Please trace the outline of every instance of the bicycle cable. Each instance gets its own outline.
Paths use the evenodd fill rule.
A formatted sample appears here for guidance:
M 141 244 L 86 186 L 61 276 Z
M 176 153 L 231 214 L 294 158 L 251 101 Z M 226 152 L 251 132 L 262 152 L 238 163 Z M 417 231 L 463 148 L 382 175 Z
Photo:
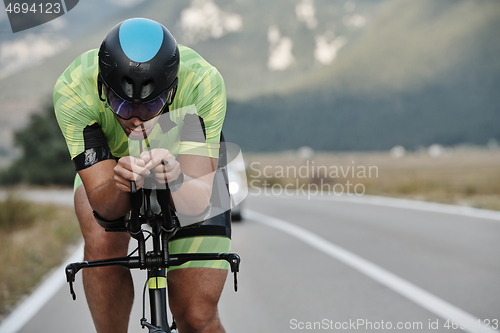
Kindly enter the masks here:
M 145 239 L 144 241 L 146 242 L 149 238 L 153 236 L 153 233 L 151 231 L 143 229 L 140 230 L 143 232 L 149 233 L 148 234 L 148 235 Z M 136 247 L 132 252 L 127 255 L 127 257 L 130 257 L 136 253 L 139 249 L 139 247 Z
M 146 315 L 146 292 L 148 281 L 147 279 L 145 283 L 144 282 L 143 295 L 143 309 L 141 323 L 143 322 L 147 322 Z M 142 327 L 144 330 L 144 325 Z

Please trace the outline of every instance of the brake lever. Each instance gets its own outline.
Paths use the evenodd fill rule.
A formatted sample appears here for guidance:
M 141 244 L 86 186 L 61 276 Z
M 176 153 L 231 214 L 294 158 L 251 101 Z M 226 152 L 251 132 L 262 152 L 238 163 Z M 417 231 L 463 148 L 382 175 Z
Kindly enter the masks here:
M 234 289 L 236 293 L 238 290 L 238 284 L 237 275 L 239 271 L 239 267 L 241 260 L 240 256 L 238 254 L 232 253 L 229 261 L 231 269 L 231 271 L 234 275 Z
M 79 271 L 79 267 L 78 267 L 74 264 L 70 264 L 68 265 L 67 265 L 65 270 L 67 279 L 67 283 L 69 284 L 70 292 L 74 301 L 76 300 L 76 294 L 74 290 L 74 285 L 76 273 Z

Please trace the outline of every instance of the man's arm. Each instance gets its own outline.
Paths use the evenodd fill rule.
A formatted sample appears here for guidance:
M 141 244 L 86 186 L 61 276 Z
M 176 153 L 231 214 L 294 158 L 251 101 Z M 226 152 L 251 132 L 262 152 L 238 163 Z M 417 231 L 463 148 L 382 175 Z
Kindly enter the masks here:
M 208 157 L 193 155 L 179 155 L 177 159 L 185 176 L 184 181 L 179 190 L 172 193 L 172 198 L 175 205 L 176 211 L 182 214 L 194 216 L 201 214 L 205 211 L 209 204 L 212 193 L 213 180 L 218 163 L 218 159 Z
M 204 212 L 208 206 L 212 192 L 213 178 L 217 167 L 218 159 L 194 155 L 179 155 L 177 159 L 166 150 L 158 148 L 153 154 L 147 153 L 150 158 L 144 158 L 148 161 L 131 157 L 121 158 L 118 163 L 113 160 L 104 160 L 78 172 L 83 183 L 92 208 L 103 218 L 107 220 L 112 220 L 122 217 L 130 210 L 129 193 L 131 180 L 136 180 L 139 189 L 143 184 L 143 177 L 149 174 L 151 169 L 157 179 L 164 182 L 177 179 L 182 171 L 184 175 L 184 181 L 179 190 L 172 193 L 172 199 L 177 211 L 182 214 L 195 216 Z M 167 161 L 165 165 L 160 162 Z
M 118 189 L 114 178 L 115 174 L 114 169 L 118 163 L 115 160 L 109 159 L 97 163 L 85 169 L 78 171 L 86 191 L 91 207 L 103 218 L 107 220 L 114 220 L 126 215 L 130 208 L 129 194 Z
M 219 159 L 196 155 L 181 154 L 176 159 L 167 149 L 154 149 L 150 151 L 142 153 L 141 157 L 146 163 L 145 168 L 150 169 L 151 172 L 160 183 L 171 182 L 179 178 L 181 171 L 184 175 L 184 181 L 177 191 L 172 192 L 172 198 L 176 211 L 185 215 L 195 216 L 203 213 L 208 206 L 211 198 L 213 180 Z

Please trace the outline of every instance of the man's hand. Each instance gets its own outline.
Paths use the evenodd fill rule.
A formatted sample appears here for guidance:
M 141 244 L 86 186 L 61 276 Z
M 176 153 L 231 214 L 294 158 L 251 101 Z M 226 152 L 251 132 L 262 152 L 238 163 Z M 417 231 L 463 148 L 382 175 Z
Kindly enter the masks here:
M 172 192 L 172 197 L 176 211 L 185 215 L 196 216 L 202 214 L 206 209 L 209 203 L 212 192 L 212 187 L 213 179 L 218 162 L 218 160 L 213 158 L 194 155 L 179 155 L 177 159 L 166 149 L 158 148 L 143 152 L 139 158 L 131 157 L 131 156 L 120 158 L 113 170 L 116 187 L 121 193 L 130 192 L 130 181 L 135 181 L 138 189 L 144 187 L 144 178 L 152 174 L 160 184 L 175 181 L 181 175 L 181 166 L 187 180 L 179 191 Z
M 142 152 L 140 157 L 145 163 L 145 168 L 151 171 L 151 172 L 159 183 L 165 183 L 170 182 L 176 180 L 180 176 L 181 170 L 180 164 L 172 154 L 166 149 L 160 148 Z
M 175 180 L 180 176 L 181 170 L 180 164 L 172 154 L 168 150 L 159 148 L 142 152 L 140 158 L 136 158 L 131 156 L 124 157 L 119 159 L 118 163 L 114 169 L 114 179 L 116 183 L 116 187 L 120 190 L 126 192 L 130 192 L 130 182 L 135 181 L 138 189 L 143 187 L 144 183 L 144 178 L 152 173 L 159 183 L 166 183 Z
M 135 181 L 138 189 L 143 187 L 144 183 L 144 177 L 150 175 L 150 170 L 146 167 L 146 163 L 143 159 L 137 158 L 131 156 L 127 156 L 119 159 L 117 164 L 114 168 L 114 178 L 117 188 L 121 191 L 126 192 L 130 192 L 130 182 Z

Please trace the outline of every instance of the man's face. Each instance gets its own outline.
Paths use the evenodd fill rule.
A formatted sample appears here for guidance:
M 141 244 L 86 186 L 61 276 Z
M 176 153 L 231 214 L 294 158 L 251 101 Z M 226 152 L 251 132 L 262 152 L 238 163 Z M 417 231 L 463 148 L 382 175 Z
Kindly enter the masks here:
M 102 87 L 107 100 L 106 107 L 111 110 L 129 138 L 133 140 L 141 140 L 147 137 L 158 120 L 159 115 L 166 110 L 168 111 L 168 104 L 166 104 L 173 92 L 166 91 L 161 94 L 152 100 L 144 103 L 134 103 L 126 101 L 117 95 L 110 89 L 105 86 Z
M 147 121 L 143 121 L 136 117 L 126 120 L 115 115 L 115 117 L 120 124 L 124 130 L 129 139 L 134 140 L 142 140 L 148 137 L 158 120 L 159 116 L 153 118 Z

